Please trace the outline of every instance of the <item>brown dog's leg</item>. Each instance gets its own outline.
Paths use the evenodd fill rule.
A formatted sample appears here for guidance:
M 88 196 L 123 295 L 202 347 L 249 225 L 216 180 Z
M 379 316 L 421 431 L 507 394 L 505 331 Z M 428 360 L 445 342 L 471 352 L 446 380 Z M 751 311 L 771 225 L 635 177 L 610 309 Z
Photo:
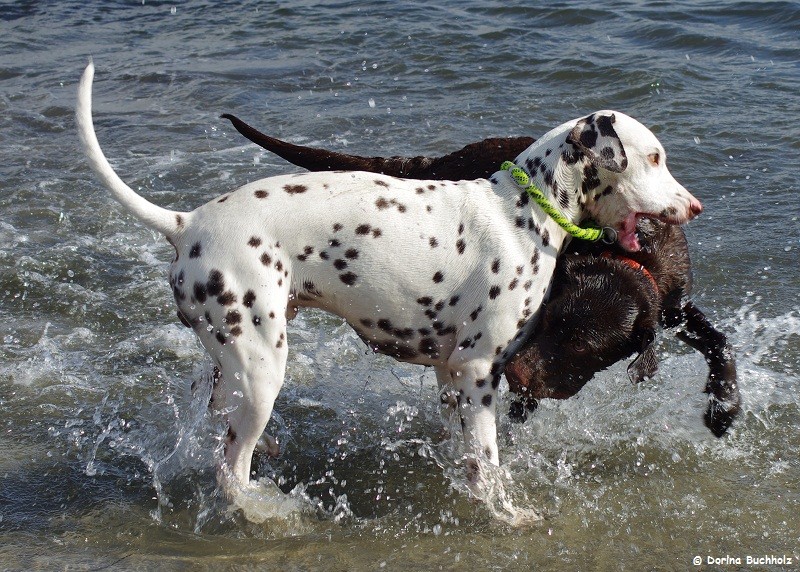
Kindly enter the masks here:
M 709 405 L 704 417 L 706 426 L 719 438 L 724 434 L 740 410 L 741 400 L 738 388 L 736 367 L 732 349 L 729 344 L 725 335 L 714 328 L 704 314 L 693 303 L 689 302 L 682 308 L 686 319 L 683 330 L 676 332 L 677 337 L 704 355 L 710 370 L 705 392 L 710 394 Z

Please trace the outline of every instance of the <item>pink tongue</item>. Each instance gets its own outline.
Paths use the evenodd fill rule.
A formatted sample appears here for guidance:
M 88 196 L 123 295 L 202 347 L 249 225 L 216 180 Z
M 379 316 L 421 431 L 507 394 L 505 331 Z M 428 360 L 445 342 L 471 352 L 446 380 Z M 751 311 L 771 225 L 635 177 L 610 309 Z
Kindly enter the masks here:
M 623 248 L 628 251 L 635 252 L 641 249 L 636 232 L 636 225 L 637 217 L 635 213 L 632 213 L 624 220 L 622 229 L 618 233 L 618 241 Z

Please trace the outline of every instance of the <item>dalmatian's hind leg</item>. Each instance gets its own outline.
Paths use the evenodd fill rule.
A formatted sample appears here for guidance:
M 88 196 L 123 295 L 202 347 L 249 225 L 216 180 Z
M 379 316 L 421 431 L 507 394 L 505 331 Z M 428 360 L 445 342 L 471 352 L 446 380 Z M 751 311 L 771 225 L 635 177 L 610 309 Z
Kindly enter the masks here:
M 264 430 L 272 414 L 273 406 L 284 380 L 288 350 L 285 338 L 285 333 L 281 333 L 278 342 L 273 342 L 271 347 L 257 347 L 261 344 L 238 343 L 229 347 L 230 351 L 224 352 L 220 359 L 222 379 L 215 392 L 223 394 L 228 427 L 225 439 L 225 469 L 239 486 L 246 485 L 250 482 L 252 456 L 256 448 L 263 439 Z M 276 452 L 277 444 L 270 436 L 266 443 L 275 445 L 269 453 Z

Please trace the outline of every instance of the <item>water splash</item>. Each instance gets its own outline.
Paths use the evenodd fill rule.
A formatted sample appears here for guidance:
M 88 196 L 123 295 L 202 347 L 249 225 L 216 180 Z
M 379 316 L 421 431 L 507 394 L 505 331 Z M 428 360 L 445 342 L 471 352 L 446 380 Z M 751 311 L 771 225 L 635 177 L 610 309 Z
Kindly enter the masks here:
M 180 505 L 189 508 L 195 532 L 240 519 L 276 534 L 302 534 L 323 522 L 396 531 L 407 527 L 439 535 L 463 524 L 467 514 L 488 514 L 497 522 L 530 524 L 541 516 L 558 519 L 566 502 L 588 526 L 619 491 L 620 478 L 636 479 L 679 471 L 689 465 L 701 472 L 720 462 L 745 463 L 765 479 L 789 470 L 785 461 L 764 458 L 763 435 L 777 432 L 798 407 L 797 343 L 800 327 L 797 310 L 765 318 L 756 303 L 745 305 L 721 323 L 736 350 L 744 402 L 743 413 L 726 438 L 716 440 L 702 424 L 706 367 L 702 357 L 665 337 L 659 376 L 635 387 L 628 383 L 624 363 L 598 375 L 575 397 L 565 401 L 545 400 L 525 425 L 510 424 L 501 410 L 499 421 L 502 468 L 483 467 L 482 504 L 470 505 L 477 492 L 466 476 L 468 459 L 456 418 L 442 429 L 434 375 L 372 354 L 342 325 L 316 314 L 298 320 L 289 378 L 268 432 L 279 437 L 284 457 L 257 461 L 259 480 L 226 504 L 209 471 L 221 463 L 223 420 L 207 411 L 211 370 L 204 364 L 191 375 L 203 381 L 192 396 L 186 381 L 167 374 L 143 404 L 133 402 L 143 396 L 104 393 L 88 421 L 76 416 L 68 435 L 83 452 L 87 475 L 98 475 L 119 456 L 134 458 L 145 467 L 158 503 L 150 515 L 159 523 L 169 522 Z M 44 337 L 34 353 L 64 357 L 63 339 Z M 455 513 L 448 507 L 450 493 L 464 505 Z M 405 473 L 400 481 L 389 476 L 396 472 Z M 784 356 L 777 372 L 775 355 Z M 385 505 L 383 516 L 375 509 Z

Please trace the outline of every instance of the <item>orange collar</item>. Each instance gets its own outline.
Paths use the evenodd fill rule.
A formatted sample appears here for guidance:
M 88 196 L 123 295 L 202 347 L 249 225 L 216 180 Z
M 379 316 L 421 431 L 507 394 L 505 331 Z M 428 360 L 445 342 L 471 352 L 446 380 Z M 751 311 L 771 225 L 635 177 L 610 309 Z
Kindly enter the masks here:
M 608 258 L 612 258 L 616 259 L 637 271 L 641 271 L 650 281 L 656 293 L 660 292 L 659 291 L 657 283 L 655 279 L 645 266 L 630 258 L 618 254 L 614 254 L 608 251 L 604 251 L 601 256 Z

